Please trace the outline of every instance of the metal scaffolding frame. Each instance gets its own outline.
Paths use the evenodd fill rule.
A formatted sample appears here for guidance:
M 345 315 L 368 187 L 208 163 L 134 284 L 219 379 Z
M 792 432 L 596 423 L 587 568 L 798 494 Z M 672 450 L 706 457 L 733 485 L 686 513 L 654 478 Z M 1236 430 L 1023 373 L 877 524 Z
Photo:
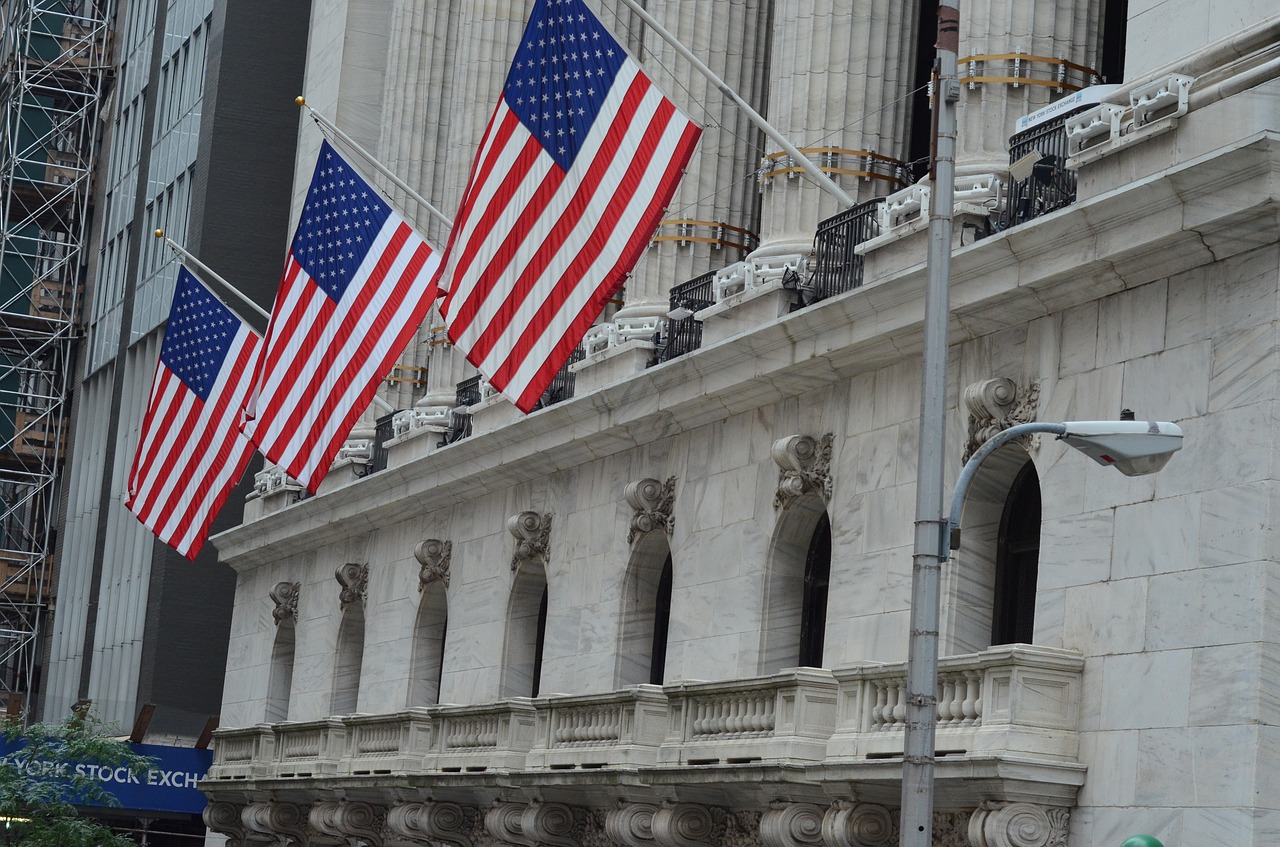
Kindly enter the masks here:
M 2 140 L 0 144 L 0 698 L 10 715 L 23 712 L 35 679 L 42 623 L 54 591 L 52 562 L 76 343 L 80 336 L 79 309 L 88 256 L 93 176 L 99 137 L 99 116 L 111 77 L 111 31 L 115 0 L 0 0 L 0 105 Z

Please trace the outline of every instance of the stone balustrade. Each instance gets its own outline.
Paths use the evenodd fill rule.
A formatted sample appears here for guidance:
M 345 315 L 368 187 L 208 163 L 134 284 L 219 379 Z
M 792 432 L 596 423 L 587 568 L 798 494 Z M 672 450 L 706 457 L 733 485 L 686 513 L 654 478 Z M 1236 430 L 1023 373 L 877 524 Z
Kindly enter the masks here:
M 1077 734 L 1083 659 L 1072 651 L 1027 645 L 1009 645 L 989 649 L 979 653 L 941 658 L 939 665 L 936 747 L 940 755 L 964 753 L 988 756 L 1009 755 L 1068 761 L 1075 760 L 1079 751 Z M 833 672 L 840 689 L 838 725 L 827 746 L 826 759 L 835 762 L 902 756 L 906 706 L 906 663 L 897 663 L 841 669 Z
M 626 770 L 700 764 L 850 764 L 902 756 L 906 693 L 906 663 L 860 665 L 833 671 L 808 668 L 790 669 L 765 677 L 712 682 L 678 682 L 666 686 L 640 685 L 602 694 L 510 699 L 489 704 L 416 708 L 385 715 L 356 715 L 217 731 L 211 781 L 419 773 L 543 772 L 577 770 Z M 1026 645 L 1009 645 L 939 661 L 937 749 L 940 755 L 966 755 L 1075 762 L 1083 659 L 1071 651 Z

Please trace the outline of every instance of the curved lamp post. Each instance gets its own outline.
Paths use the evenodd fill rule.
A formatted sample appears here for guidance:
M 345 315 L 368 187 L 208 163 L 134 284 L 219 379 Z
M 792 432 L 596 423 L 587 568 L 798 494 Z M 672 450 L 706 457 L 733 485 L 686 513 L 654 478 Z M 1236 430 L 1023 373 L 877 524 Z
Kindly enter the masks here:
M 963 467 L 953 493 L 947 526 L 939 545 L 936 567 L 918 568 L 913 581 L 907 677 L 908 689 L 903 768 L 901 827 L 903 847 L 929 847 L 932 829 L 936 718 L 941 567 L 950 559 L 950 551 L 958 548 L 961 514 L 967 492 L 982 462 L 1003 445 L 1029 434 L 1047 433 L 1084 453 L 1099 464 L 1108 465 L 1131 477 L 1158 472 L 1182 445 L 1182 430 L 1171 422 L 1123 420 L 1113 421 L 1036 422 L 1011 426 L 987 440 Z

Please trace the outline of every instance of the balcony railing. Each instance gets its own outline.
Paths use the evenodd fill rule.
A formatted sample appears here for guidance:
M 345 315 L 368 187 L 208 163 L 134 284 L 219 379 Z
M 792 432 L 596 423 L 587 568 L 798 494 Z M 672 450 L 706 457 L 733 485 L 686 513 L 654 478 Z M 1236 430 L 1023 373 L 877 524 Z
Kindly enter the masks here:
M 211 781 L 357 776 L 408 773 L 462 774 L 629 770 L 705 765 L 851 765 L 902 756 L 905 717 L 906 665 L 867 664 L 833 671 L 808 668 L 790 669 L 765 677 L 714 682 L 678 682 L 662 687 L 643 685 L 603 694 L 511 699 L 488 704 L 432 706 L 376 716 L 358 715 L 217 731 Z M 940 660 L 936 746 L 940 755 L 1075 763 L 1084 659 L 1071 651 L 1026 645 L 1010 645 Z
M 570 366 L 583 360 L 586 354 L 584 346 L 580 344 L 572 352 L 568 360 L 555 375 L 551 383 L 545 391 L 534 409 L 545 408 L 573 397 L 576 378 L 576 373 L 570 370 Z
M 1006 205 L 999 222 L 1000 229 L 1009 228 L 1073 204 L 1076 200 L 1077 180 L 1076 171 L 1065 168 L 1068 157 L 1068 141 L 1065 126 L 1066 120 L 1075 110 L 1049 122 L 1010 137 L 1010 164 L 1015 163 L 1033 153 L 1040 157 L 1033 166 L 1030 175 L 1020 181 L 1011 177 Z
M 668 319 L 665 338 L 660 344 L 655 363 L 668 361 L 697 349 L 701 345 L 702 333 L 702 323 L 693 317 L 695 313 L 714 304 L 713 287 L 715 272 L 711 271 L 686 282 L 673 286 L 670 293 L 670 311 L 683 316 Z
M 884 199 L 878 198 L 859 204 L 820 223 L 815 236 L 815 269 L 810 282 L 812 289 L 810 300 L 815 302 L 861 286 L 863 281 L 863 258 L 854 251 L 857 246 L 879 234 L 878 210 Z

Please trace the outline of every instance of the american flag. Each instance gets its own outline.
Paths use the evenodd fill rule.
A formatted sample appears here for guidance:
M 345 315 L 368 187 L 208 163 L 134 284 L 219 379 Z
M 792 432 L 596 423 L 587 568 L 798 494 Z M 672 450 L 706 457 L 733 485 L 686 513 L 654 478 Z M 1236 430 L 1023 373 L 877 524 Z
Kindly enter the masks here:
M 157 536 L 192 561 L 204 543 L 211 522 L 242 475 L 254 449 L 238 430 L 239 419 L 247 397 L 261 339 L 184 267 L 180 269 L 153 386 L 129 480 L 126 507 Z
M 387 375 L 425 317 L 434 299 L 439 256 L 353 169 L 326 140 L 322 146 L 276 299 L 243 430 L 265 456 L 314 493 L 357 419 L 374 398 L 379 381 Z
M 452 232 L 442 277 L 449 290 L 442 308 L 451 339 L 467 358 L 522 411 L 529 412 L 640 256 L 668 204 L 701 131 L 664 96 L 580 0 L 537 0 L 495 111 L 483 135 Z

